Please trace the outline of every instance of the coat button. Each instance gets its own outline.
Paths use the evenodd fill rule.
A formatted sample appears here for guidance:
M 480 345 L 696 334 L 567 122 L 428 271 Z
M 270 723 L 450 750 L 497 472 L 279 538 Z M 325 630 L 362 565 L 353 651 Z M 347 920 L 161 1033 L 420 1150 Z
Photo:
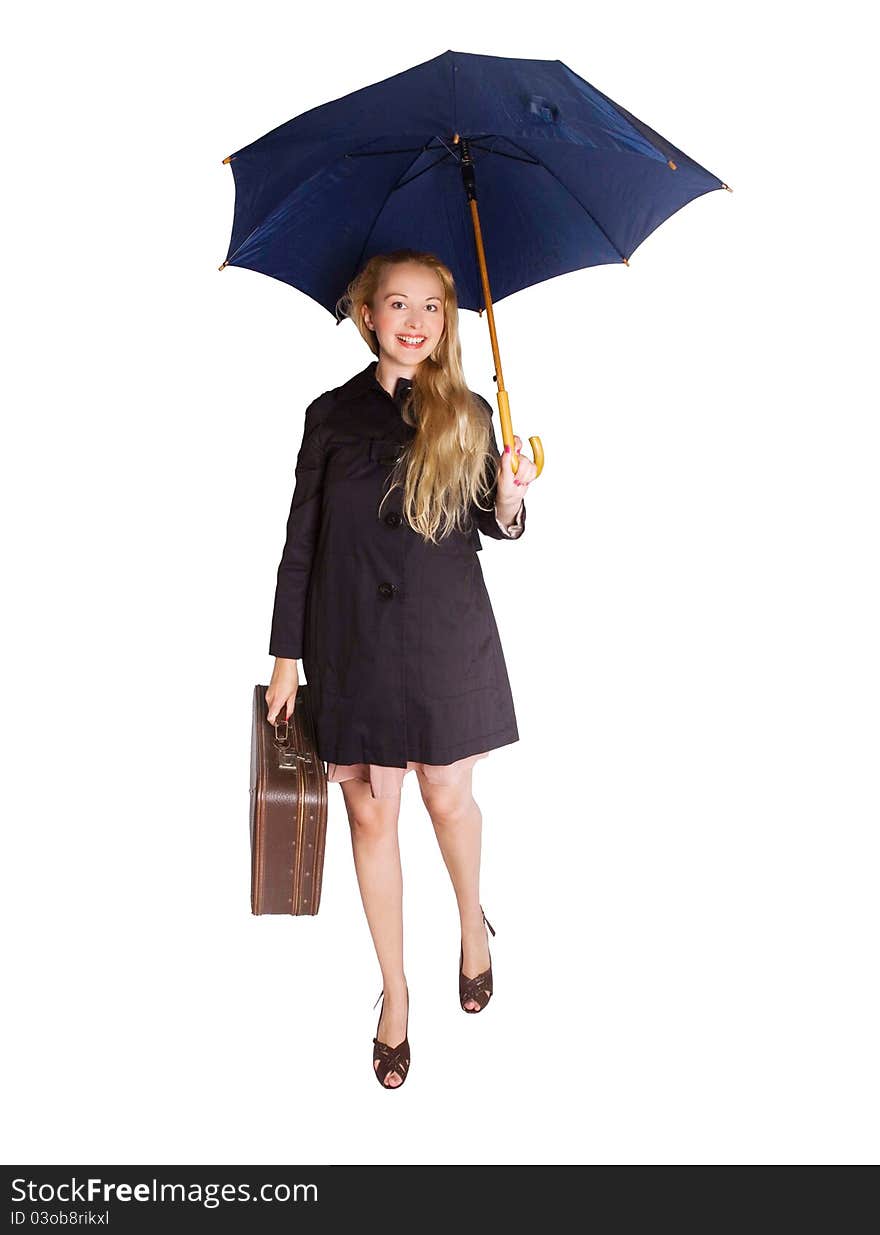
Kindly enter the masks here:
M 378 593 L 384 598 L 388 599 L 392 597 L 396 589 L 394 585 L 389 582 L 381 582 L 378 586 Z
M 401 514 L 393 510 L 385 515 L 384 520 L 387 525 L 391 527 L 397 527 L 401 524 L 402 520 Z

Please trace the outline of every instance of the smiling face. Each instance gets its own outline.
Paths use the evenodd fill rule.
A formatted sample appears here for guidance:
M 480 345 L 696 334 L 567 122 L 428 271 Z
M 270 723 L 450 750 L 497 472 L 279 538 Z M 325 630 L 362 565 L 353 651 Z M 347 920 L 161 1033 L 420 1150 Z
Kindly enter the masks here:
M 444 330 L 443 285 L 438 275 L 430 268 L 417 263 L 406 262 L 393 265 L 385 270 L 372 304 L 363 306 L 364 320 L 368 328 L 375 331 L 380 350 L 380 359 L 405 369 L 414 370 L 423 359 L 430 355 L 440 340 Z

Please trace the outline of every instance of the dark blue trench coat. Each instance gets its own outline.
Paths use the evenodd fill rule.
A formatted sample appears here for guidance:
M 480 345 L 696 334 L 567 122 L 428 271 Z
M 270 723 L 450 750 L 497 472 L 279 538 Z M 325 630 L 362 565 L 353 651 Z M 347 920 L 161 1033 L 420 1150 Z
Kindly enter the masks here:
M 318 397 L 307 409 L 283 554 L 278 570 L 269 655 L 303 660 L 314 714 L 319 758 L 331 762 L 405 767 L 409 760 L 442 765 L 519 740 L 509 679 L 496 623 L 477 554 L 481 547 L 479 532 L 496 540 L 517 539 L 525 527 L 525 502 L 518 513 L 518 529 L 503 530 L 494 515 L 495 471 L 485 510 L 472 506 L 470 532 L 454 532 L 439 544 L 429 544 L 403 520 L 399 486 L 378 511 L 396 457 L 417 431 L 402 419 L 401 402 L 410 384 L 400 378 L 393 398 L 378 382 L 375 360 L 347 383 Z M 489 419 L 497 467 L 498 451 L 489 403 L 477 396 Z

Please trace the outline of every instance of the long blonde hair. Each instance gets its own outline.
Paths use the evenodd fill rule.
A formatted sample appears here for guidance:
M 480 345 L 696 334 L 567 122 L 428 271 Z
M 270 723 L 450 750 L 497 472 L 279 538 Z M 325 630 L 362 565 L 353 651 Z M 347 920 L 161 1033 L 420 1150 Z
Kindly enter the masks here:
M 444 329 L 440 340 L 415 371 L 411 392 L 401 409 L 403 419 L 418 430 L 392 473 L 392 482 L 382 502 L 397 484 L 403 488 L 403 515 L 412 528 L 434 544 L 454 530 L 468 531 L 470 506 L 474 503 L 483 508 L 494 478 L 495 457 L 492 445 L 491 414 L 472 394 L 465 383 L 458 329 L 458 301 L 453 276 L 448 267 L 433 254 L 407 249 L 372 256 L 337 303 L 337 317 L 349 316 L 376 357 L 380 352 L 377 336 L 364 322 L 363 305 L 372 306 L 384 274 L 390 267 L 408 261 L 433 269 L 444 287 Z

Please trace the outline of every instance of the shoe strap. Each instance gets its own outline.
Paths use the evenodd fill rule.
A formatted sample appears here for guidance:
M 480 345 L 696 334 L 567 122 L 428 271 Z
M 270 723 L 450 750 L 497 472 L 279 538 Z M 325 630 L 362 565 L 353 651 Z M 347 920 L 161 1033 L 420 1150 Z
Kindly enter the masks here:
M 382 1085 L 391 1071 L 397 1071 L 401 1078 L 401 1084 L 405 1079 L 410 1063 L 410 1047 L 407 1039 L 394 1048 L 374 1037 L 374 1063 L 379 1061 L 380 1067 L 375 1069 Z
M 488 920 L 481 906 L 480 906 L 483 919 L 484 922 L 493 936 L 494 937 L 496 933 L 490 922 Z

